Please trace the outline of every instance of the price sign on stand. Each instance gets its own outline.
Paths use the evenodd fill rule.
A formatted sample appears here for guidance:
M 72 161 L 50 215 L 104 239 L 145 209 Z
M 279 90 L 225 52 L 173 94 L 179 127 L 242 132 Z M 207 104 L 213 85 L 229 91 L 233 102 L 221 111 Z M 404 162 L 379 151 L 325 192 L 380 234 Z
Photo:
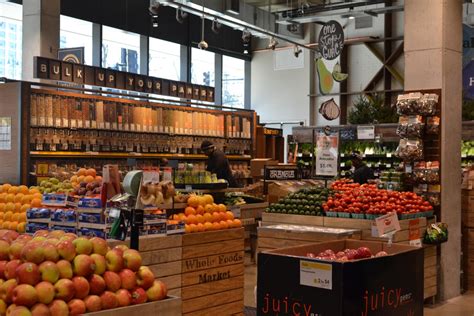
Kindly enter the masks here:
M 420 221 L 417 217 L 417 219 L 413 219 L 409 221 L 408 225 L 409 229 L 409 241 L 410 245 L 418 247 L 422 246 L 420 235 L 420 231 L 419 227 L 420 225 Z
M 366 140 L 375 139 L 375 128 L 372 124 L 372 126 L 357 126 L 357 138 L 360 140 Z
M 316 139 L 317 150 L 316 151 L 316 175 L 325 176 L 336 176 L 338 172 L 338 149 L 339 137 L 337 132 L 323 133 L 325 132 L 318 132 Z
M 235 218 L 240 218 L 241 214 L 241 210 L 240 206 L 232 206 L 231 208 L 230 206 L 230 211 L 233 213 Z
M 300 263 L 300 284 L 303 285 L 325 289 L 332 290 L 332 265 L 316 262 L 301 260 Z
M 375 219 L 375 231 L 373 231 L 373 237 L 390 237 L 391 238 L 396 232 L 401 230 L 400 224 L 396 213 L 389 213 L 387 214 L 379 217 Z M 375 236 L 374 235 L 375 232 Z

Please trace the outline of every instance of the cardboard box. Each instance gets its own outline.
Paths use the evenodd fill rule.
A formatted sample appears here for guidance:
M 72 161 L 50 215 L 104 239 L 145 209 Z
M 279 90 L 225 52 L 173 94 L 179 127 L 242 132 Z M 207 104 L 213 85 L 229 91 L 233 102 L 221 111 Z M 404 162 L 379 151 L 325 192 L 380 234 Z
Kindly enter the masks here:
M 423 315 L 423 304 L 424 258 L 423 249 L 406 245 L 394 244 L 389 248 L 386 243 L 354 240 L 337 240 L 265 252 L 258 254 L 257 315 L 280 315 L 300 313 L 310 315 L 349 315 L 376 316 Z M 347 248 L 357 248 L 363 246 L 370 248 L 373 253 L 383 250 L 389 252 L 388 256 L 344 262 L 333 262 L 306 258 L 307 252 L 318 253 L 327 249 L 331 249 L 337 252 Z
M 264 173 L 264 166 L 269 165 L 277 165 L 278 161 L 277 160 L 273 160 L 270 158 L 257 158 L 251 160 L 250 163 L 251 176 L 254 177 L 263 177 Z

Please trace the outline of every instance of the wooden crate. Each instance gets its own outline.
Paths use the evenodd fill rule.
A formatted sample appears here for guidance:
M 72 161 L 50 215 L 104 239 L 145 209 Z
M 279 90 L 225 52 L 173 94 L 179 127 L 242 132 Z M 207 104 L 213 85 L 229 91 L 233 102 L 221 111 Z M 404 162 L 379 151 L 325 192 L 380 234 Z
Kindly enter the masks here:
M 437 250 L 436 246 L 425 246 L 424 271 L 424 299 L 435 296 L 437 293 L 438 278 L 437 263 Z
M 462 190 L 462 222 L 463 226 L 468 227 L 473 227 L 474 229 L 474 190 Z
M 244 303 L 244 228 L 219 231 L 188 234 L 182 236 L 182 296 L 182 309 L 183 315 L 227 315 L 243 313 Z
M 90 316 L 126 316 L 137 315 L 144 316 L 167 315 L 181 315 L 182 312 L 181 307 L 181 299 L 176 297 L 170 297 L 164 300 L 155 302 L 153 302 L 114 309 L 84 314 Z
M 263 215 L 264 211 L 268 206 L 268 202 L 261 202 L 263 203 L 258 203 L 246 204 L 240 205 L 240 218 L 243 219 L 250 219 L 248 218 L 258 219 L 262 218 L 262 213 Z
M 262 213 L 262 225 L 265 226 L 279 224 L 305 225 L 308 226 L 323 226 L 324 217 L 318 216 L 294 215 L 289 214 L 267 213 Z

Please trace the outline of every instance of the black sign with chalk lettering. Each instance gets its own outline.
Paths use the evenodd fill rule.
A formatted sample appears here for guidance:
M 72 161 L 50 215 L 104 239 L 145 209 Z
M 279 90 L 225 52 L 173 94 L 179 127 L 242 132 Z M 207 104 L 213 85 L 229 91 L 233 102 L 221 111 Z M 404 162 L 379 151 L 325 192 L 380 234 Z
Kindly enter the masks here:
M 324 59 L 329 60 L 333 60 L 337 58 L 341 54 L 344 44 L 344 33 L 343 28 L 337 21 L 331 20 L 323 25 L 319 34 L 318 45 L 319 51 Z

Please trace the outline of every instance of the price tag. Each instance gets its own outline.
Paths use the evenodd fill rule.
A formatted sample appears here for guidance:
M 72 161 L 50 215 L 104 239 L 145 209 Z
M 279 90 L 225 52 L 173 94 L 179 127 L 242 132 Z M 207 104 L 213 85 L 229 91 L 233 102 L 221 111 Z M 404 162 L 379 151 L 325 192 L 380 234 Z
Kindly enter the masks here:
M 70 121 L 71 124 L 71 128 L 76 128 L 77 126 L 77 121 L 74 119 Z
M 410 164 L 406 164 L 408 165 L 405 165 L 405 173 L 412 173 L 412 166 Z
M 241 210 L 240 206 L 232 206 L 230 209 L 230 210 L 234 215 L 235 218 L 240 218 L 241 214 Z
M 375 127 L 373 126 L 357 126 L 357 136 L 359 140 L 374 139 L 375 137 Z
M 379 217 L 375 219 L 376 232 L 376 236 L 373 237 L 383 237 L 390 234 L 394 234 L 396 232 L 401 230 L 397 214 L 395 213 L 389 213 L 387 214 Z
M 120 210 L 113 208 L 115 209 L 110 209 L 109 214 L 110 217 L 115 218 L 119 218 L 120 216 Z
M 387 158 L 391 158 L 392 157 L 392 153 L 387 153 L 386 156 Z
M 466 154 L 462 154 L 461 156 L 462 158 L 466 158 L 468 156 Z
M 373 166 L 371 165 L 373 164 L 369 163 L 367 165 L 369 168 Z
M 408 225 L 409 231 L 409 241 L 410 245 L 418 247 L 422 246 L 420 235 L 420 221 L 417 217 L 417 219 L 413 219 L 409 221 Z
M 341 152 L 340 157 L 345 157 L 345 155 L 346 154 L 342 153 Z
M 386 164 L 387 169 L 388 168 L 391 168 L 391 164 Z
M 343 162 L 344 163 L 340 163 L 340 167 L 345 167 L 345 163 Z
M 185 185 L 185 191 L 191 192 L 192 190 L 192 185 Z
M 300 285 L 304 285 L 319 288 L 325 289 L 332 290 L 332 265 L 322 263 L 303 260 L 300 260 Z

